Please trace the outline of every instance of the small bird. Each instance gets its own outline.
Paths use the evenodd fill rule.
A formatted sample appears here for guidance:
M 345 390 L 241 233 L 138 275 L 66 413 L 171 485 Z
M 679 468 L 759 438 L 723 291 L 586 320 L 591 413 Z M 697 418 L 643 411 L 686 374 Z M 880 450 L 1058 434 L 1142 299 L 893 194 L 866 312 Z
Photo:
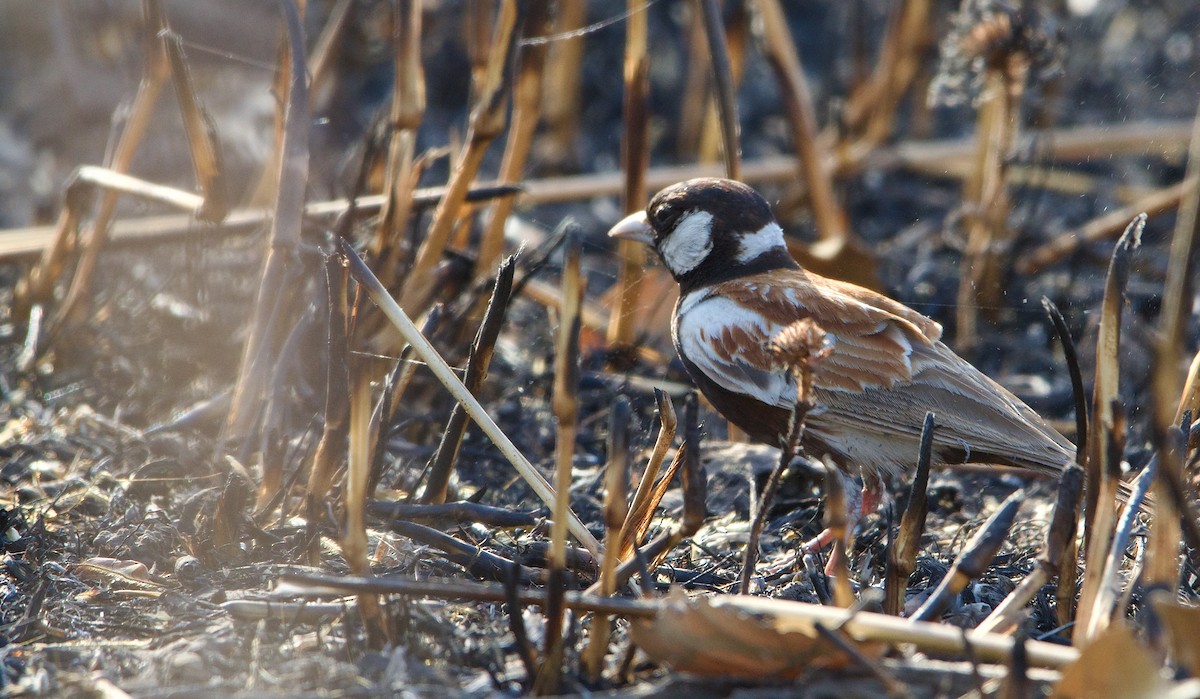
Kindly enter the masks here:
M 941 326 L 931 319 L 877 292 L 807 272 L 792 258 L 768 203 L 750 186 L 731 180 L 703 177 L 672 185 L 657 193 L 643 212 L 634 213 L 615 225 L 608 235 L 650 244 L 680 287 L 672 325 L 673 342 L 686 370 L 712 405 L 753 439 L 783 447 L 798 389 L 792 374 L 778 367 L 768 345 L 786 326 L 808 317 L 825 331 L 825 356 L 811 367 L 811 403 L 800 448 L 814 458 L 829 457 L 843 472 L 861 474 L 864 492 L 854 519 L 877 508 L 884 478 L 916 463 L 925 413 L 936 413 L 933 462 L 1007 464 L 1055 474 L 1074 458 L 1074 446 L 1020 400 L 941 343 Z M 825 533 L 804 546 L 811 551 L 823 547 L 831 535 Z

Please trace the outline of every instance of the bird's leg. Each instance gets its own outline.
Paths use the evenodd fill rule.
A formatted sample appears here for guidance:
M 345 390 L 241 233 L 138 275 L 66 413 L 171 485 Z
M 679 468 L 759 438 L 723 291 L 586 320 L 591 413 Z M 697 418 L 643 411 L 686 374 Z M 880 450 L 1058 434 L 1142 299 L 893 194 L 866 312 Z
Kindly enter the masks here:
M 854 530 L 863 517 L 876 511 L 882 499 L 883 483 L 875 474 L 864 474 L 861 491 L 852 488 L 846 488 L 846 492 L 855 494 L 847 497 L 847 518 L 845 532 L 847 543 L 847 551 Z M 818 535 L 801 545 L 801 555 L 815 554 L 830 545 L 836 535 L 832 528 L 827 527 Z M 830 575 L 836 568 L 836 559 L 831 555 L 825 566 L 825 574 Z M 849 481 L 853 486 L 853 479 L 838 471 L 844 482 Z

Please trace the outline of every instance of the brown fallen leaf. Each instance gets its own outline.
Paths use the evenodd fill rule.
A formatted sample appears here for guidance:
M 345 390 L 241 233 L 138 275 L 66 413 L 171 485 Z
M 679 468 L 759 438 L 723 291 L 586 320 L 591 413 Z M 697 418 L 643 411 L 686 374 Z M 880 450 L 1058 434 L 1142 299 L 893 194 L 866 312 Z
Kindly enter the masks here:
M 81 561 L 72 566 L 72 570 L 79 578 L 87 580 L 104 581 L 136 587 L 148 588 L 160 588 L 164 586 L 164 582 L 156 576 L 152 575 L 144 563 L 134 560 L 119 559 L 104 557 L 92 557 Z
M 1136 699 L 1165 696 L 1170 685 L 1160 672 L 1162 664 L 1158 657 L 1138 641 L 1129 627 L 1121 623 L 1114 623 L 1081 650 L 1080 658 L 1063 670 L 1063 676 L 1052 695 L 1053 699 L 1082 699 L 1094 697 L 1104 697 L 1108 699 Z
M 1172 656 L 1175 663 L 1183 668 L 1193 677 L 1200 677 L 1200 634 L 1196 633 L 1200 626 L 1200 608 L 1183 604 L 1177 601 L 1173 594 L 1164 590 L 1155 590 L 1148 598 L 1160 622 L 1166 627 Z
M 946 624 L 913 621 L 884 614 L 753 596 L 728 595 L 690 599 L 678 590 L 662 601 L 662 608 L 654 618 L 632 620 L 631 632 L 635 643 L 655 659 L 679 669 L 698 674 L 761 678 L 767 676 L 787 678 L 812 668 L 834 668 L 846 666 L 852 658 L 825 641 L 825 630 L 840 629 L 843 642 L 853 645 L 857 652 L 856 663 L 870 662 L 890 646 L 908 644 L 925 653 L 960 657 L 971 656 L 975 661 L 1006 664 L 1011 660 L 1015 641 L 1011 636 L 988 632 L 966 631 Z M 1039 641 L 1025 641 L 1023 649 L 1030 667 L 1058 669 L 1072 665 L 1080 657 L 1077 648 Z
M 842 668 L 853 662 L 847 654 L 813 632 L 804 630 L 793 624 L 791 629 L 781 628 L 780 618 L 752 613 L 731 602 L 732 596 L 707 597 L 690 599 L 681 590 L 674 590 L 668 601 L 669 608 L 652 619 L 633 621 L 632 632 L 634 642 L 653 658 L 678 670 L 706 676 L 743 677 L 791 679 L 814 668 Z M 879 644 L 865 644 L 859 649 L 870 657 L 877 657 L 884 647 Z

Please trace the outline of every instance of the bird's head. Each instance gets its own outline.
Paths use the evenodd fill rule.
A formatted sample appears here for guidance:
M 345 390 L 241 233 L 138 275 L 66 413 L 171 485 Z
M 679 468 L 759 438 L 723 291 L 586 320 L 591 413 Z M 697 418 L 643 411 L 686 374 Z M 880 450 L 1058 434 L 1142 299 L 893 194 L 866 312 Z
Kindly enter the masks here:
M 656 193 L 644 211 L 634 213 L 616 224 L 608 233 L 612 237 L 637 240 L 653 247 L 667 268 L 679 283 L 698 282 L 707 283 L 782 267 L 797 267 L 787 250 L 781 228 L 776 222 L 767 201 L 751 187 L 736 181 L 716 178 L 698 178 L 672 185 Z

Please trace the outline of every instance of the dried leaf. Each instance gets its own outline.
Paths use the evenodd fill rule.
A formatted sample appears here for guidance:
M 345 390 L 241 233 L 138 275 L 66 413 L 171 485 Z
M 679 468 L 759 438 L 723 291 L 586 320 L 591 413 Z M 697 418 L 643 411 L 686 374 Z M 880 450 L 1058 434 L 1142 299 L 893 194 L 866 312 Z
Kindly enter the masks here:
M 1175 663 L 1185 669 L 1193 677 L 1200 677 L 1200 635 L 1195 632 L 1200 626 L 1200 608 L 1182 604 L 1170 593 L 1160 590 L 1151 594 L 1150 601 L 1160 622 L 1166 627 L 1170 645 L 1170 651 Z
M 1054 699 L 1070 699 L 1090 697 L 1105 697 L 1112 699 L 1163 696 L 1168 685 L 1160 673 L 1161 664 L 1152 652 L 1138 642 L 1130 628 L 1116 622 L 1082 649 L 1080 657 L 1063 671 L 1063 676 L 1053 695 Z
M 161 583 L 152 576 L 145 564 L 139 561 L 104 557 L 92 557 L 79 562 L 72 567 L 74 574 L 82 579 L 123 583 L 128 585 L 139 586 L 162 587 Z
M 816 634 L 794 627 L 791 631 L 780 628 L 779 620 L 748 613 L 722 597 L 689 599 L 677 589 L 670 600 L 670 609 L 652 619 L 634 621 L 631 630 L 635 643 L 652 657 L 679 670 L 707 676 L 761 677 L 793 678 L 813 668 L 841 668 L 852 662 L 848 655 Z M 878 656 L 881 646 L 873 650 L 869 646 L 861 649 L 870 656 Z

